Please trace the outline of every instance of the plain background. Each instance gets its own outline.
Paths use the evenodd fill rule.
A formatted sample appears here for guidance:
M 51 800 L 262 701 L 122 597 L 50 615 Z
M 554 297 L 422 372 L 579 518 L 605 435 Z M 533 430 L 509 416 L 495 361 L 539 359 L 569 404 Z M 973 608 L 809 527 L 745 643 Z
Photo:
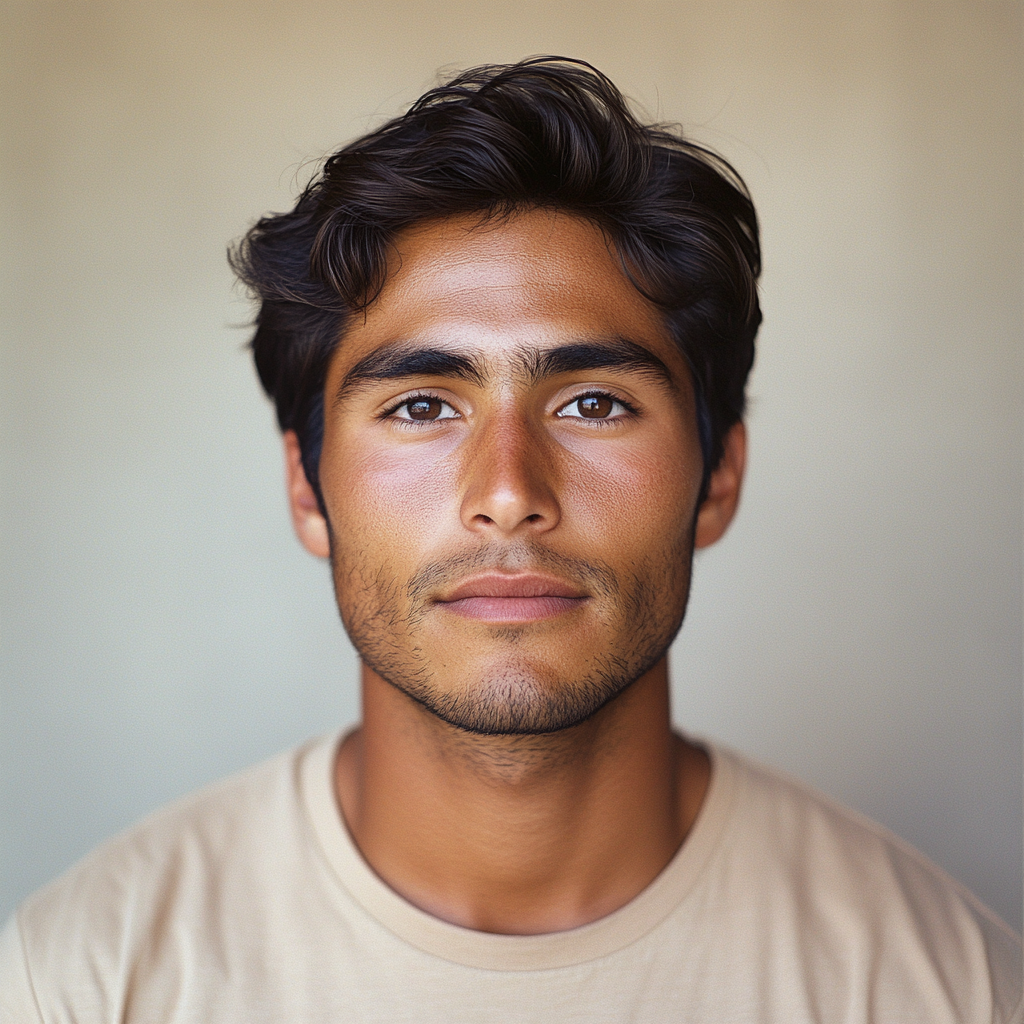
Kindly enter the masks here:
M 765 321 L 751 390 L 749 478 L 739 519 L 722 545 L 699 558 L 689 618 L 672 656 L 677 721 L 796 774 L 893 828 L 953 874 L 1020 929 L 1022 860 L 1021 515 L 1022 422 L 1021 5 L 995 2 L 616 3 L 304 2 L 3 3 L 2 581 L 2 912 L 102 839 L 166 800 L 356 716 L 355 658 L 336 619 L 327 571 L 298 548 L 286 517 L 278 436 L 244 349 L 247 301 L 232 285 L 223 251 L 260 213 L 287 208 L 315 158 L 395 114 L 435 81 L 436 70 L 553 51 L 592 60 L 654 117 L 674 120 L 731 160 L 748 180 L 763 220 Z

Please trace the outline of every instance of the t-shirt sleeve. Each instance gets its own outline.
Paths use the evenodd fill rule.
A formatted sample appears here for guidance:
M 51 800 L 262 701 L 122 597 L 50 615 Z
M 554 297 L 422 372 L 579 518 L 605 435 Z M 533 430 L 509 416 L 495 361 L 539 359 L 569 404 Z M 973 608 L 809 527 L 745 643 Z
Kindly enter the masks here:
M 0 934 L 0 1024 L 42 1024 L 42 1017 L 38 1007 L 28 969 L 24 947 L 16 916 L 12 914 Z

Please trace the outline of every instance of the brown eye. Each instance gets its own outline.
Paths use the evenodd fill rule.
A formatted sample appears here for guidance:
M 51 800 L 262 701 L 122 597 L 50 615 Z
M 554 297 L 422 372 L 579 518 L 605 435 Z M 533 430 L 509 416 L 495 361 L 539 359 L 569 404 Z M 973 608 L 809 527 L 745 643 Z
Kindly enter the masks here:
M 438 399 L 430 397 L 419 397 L 406 403 L 406 408 L 411 419 L 418 420 L 433 420 L 438 418 L 441 414 L 443 403 Z
M 578 419 L 588 419 L 598 421 L 606 421 L 610 424 L 614 424 L 630 415 L 635 414 L 635 409 L 624 401 L 604 393 L 598 392 L 584 395 L 569 402 L 558 410 L 556 414 L 559 418 Z
M 390 419 L 407 423 L 431 424 L 437 422 L 458 419 L 461 415 L 449 403 L 438 397 L 427 394 L 419 394 L 402 401 L 385 415 Z
M 588 418 L 604 418 L 610 415 L 613 409 L 614 402 L 610 397 L 603 395 L 589 395 L 578 399 L 576 403 L 581 416 Z

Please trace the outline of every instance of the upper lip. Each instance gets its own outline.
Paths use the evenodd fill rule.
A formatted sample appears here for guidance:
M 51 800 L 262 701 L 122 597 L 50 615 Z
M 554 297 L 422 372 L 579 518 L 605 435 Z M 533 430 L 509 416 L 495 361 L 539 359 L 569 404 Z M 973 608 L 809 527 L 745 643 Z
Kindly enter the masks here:
M 487 573 L 468 578 L 439 600 L 447 602 L 470 598 L 488 597 L 507 598 L 529 598 L 546 597 L 581 598 L 586 596 L 580 589 L 562 580 L 544 575 L 531 573 L 513 574 Z

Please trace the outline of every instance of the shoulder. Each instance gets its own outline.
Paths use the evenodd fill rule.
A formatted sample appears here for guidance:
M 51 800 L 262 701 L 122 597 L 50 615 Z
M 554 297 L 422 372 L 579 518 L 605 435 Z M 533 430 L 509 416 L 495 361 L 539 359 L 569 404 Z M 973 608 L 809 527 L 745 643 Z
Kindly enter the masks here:
M 1022 944 L 1012 930 L 965 888 L 911 846 L 881 826 L 794 779 L 721 748 L 712 748 L 717 770 L 732 779 L 734 805 L 724 852 L 732 882 L 743 890 L 742 876 L 757 879 L 750 892 L 751 908 L 772 902 L 774 924 L 783 932 L 790 921 L 794 953 L 820 964 L 835 964 L 834 975 L 868 979 L 888 1005 L 897 1004 L 905 991 L 931 989 L 937 1004 L 949 993 L 968 1019 L 1009 1021 L 1021 1012 Z
M 105 842 L 53 882 L 30 897 L 21 908 L 22 920 L 31 920 L 44 914 L 45 908 L 74 905 L 80 893 L 91 896 L 136 894 L 141 886 L 162 884 L 167 878 L 222 862 L 225 852 L 251 846 L 258 835 L 267 836 L 267 830 L 280 830 L 296 802 L 294 775 L 299 751 L 291 751 L 214 783 L 162 807 L 117 836 Z
M 124 995 L 115 990 L 126 982 L 140 957 L 156 954 L 169 943 L 189 943 L 189 932 L 216 930 L 226 911 L 235 916 L 246 892 L 258 892 L 290 856 L 301 855 L 305 819 L 301 813 L 297 777 L 301 748 L 227 778 L 162 808 L 99 847 L 58 878 L 26 899 L 5 931 L 0 971 L 47 990 L 46 1005 L 74 1005 L 85 1019 L 108 1019 Z M 49 991 L 54 985 L 75 991 Z

